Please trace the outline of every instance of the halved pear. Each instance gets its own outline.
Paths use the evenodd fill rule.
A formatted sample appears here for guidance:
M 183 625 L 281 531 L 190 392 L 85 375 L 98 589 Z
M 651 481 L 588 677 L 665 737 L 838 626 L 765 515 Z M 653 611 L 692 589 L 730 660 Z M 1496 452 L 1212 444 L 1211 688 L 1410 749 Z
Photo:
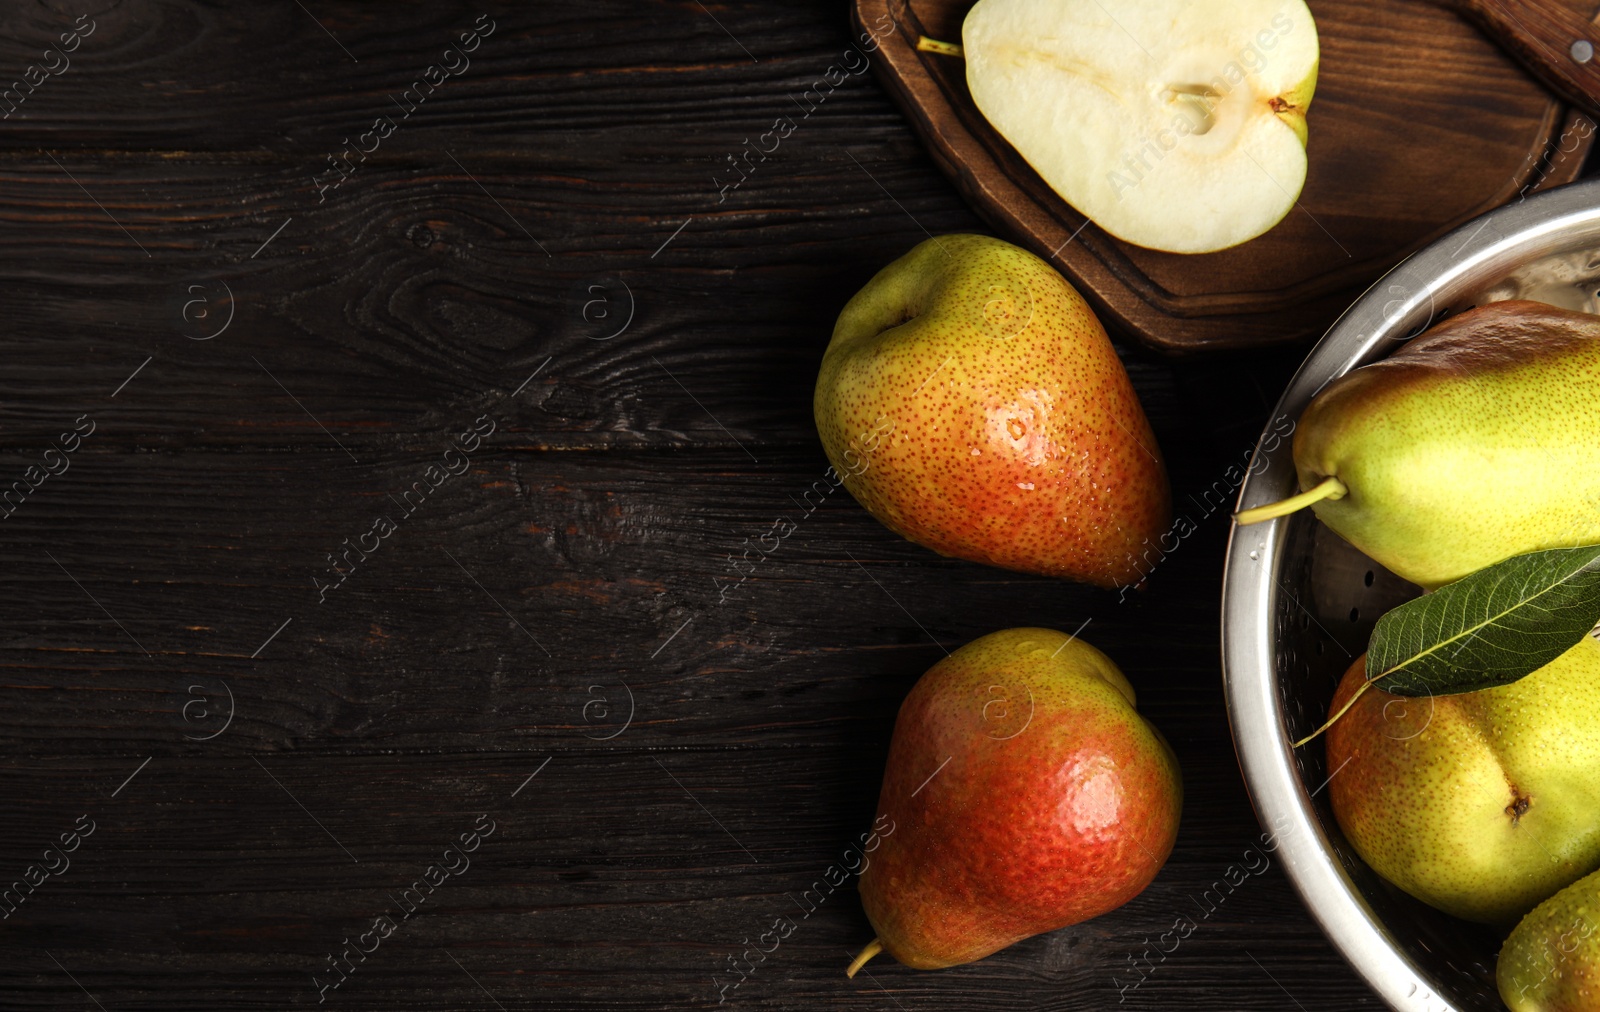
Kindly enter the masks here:
M 1262 234 L 1283 218 L 1295 204 L 1306 176 L 1306 112 L 1314 91 L 1319 55 L 1315 22 L 1302 0 L 1235 0 L 1201 3 L 1190 0 L 980 0 L 963 23 L 963 40 L 969 88 L 979 110 L 1055 191 L 1104 230 L 1126 241 L 1158 250 L 1193 254 L 1224 249 Z

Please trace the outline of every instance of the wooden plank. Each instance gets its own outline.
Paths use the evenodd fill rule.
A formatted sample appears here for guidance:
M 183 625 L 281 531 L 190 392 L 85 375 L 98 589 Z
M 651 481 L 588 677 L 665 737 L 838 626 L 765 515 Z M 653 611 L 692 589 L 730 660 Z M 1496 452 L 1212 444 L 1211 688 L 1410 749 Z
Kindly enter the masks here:
M 45 431 L 95 405 L 113 406 L 144 439 L 168 445 L 203 441 L 271 445 L 324 438 L 317 421 L 351 445 L 426 432 L 504 401 L 547 358 L 552 362 L 507 423 L 539 428 L 561 446 L 679 444 L 688 432 L 729 443 L 723 427 L 746 442 L 810 439 L 809 418 L 775 415 L 776 406 L 804 400 L 839 307 L 880 267 L 925 237 L 872 182 L 835 150 L 843 169 L 798 159 L 772 181 L 786 189 L 829 188 L 829 206 L 745 212 L 731 220 L 696 218 L 672 240 L 697 205 L 654 215 L 643 209 L 671 205 L 642 194 L 639 206 L 603 210 L 576 193 L 551 216 L 532 208 L 546 188 L 485 160 L 477 167 L 493 198 L 443 160 L 425 172 L 374 167 L 348 203 L 310 214 L 288 201 L 223 220 L 241 198 L 219 164 L 151 165 L 114 179 L 92 169 L 77 176 L 117 219 L 162 258 L 155 269 L 87 196 L 49 164 L 0 178 L 0 207 L 62 202 L 66 209 L 5 231 L 0 297 L 9 367 L 0 381 L 0 439 L 29 426 Z M 975 222 L 938 180 L 896 168 L 878 176 L 932 228 L 969 230 Z M 150 188 L 187 194 L 207 223 L 176 228 L 161 207 L 134 208 L 124 199 Z M 578 250 L 554 239 L 547 259 L 511 219 L 550 237 L 593 231 Z M 870 242 L 858 239 L 863 204 L 895 210 Z M 289 224 L 254 261 L 249 257 L 285 221 Z M 918 205 L 931 198 L 943 210 L 926 215 Z M 692 401 L 703 397 L 717 423 Z
M 103 446 L 330 444 L 332 434 L 349 447 L 409 445 L 488 409 L 535 445 L 559 448 L 813 443 L 809 403 L 816 369 L 839 308 L 882 266 L 924 238 L 910 217 L 888 217 L 868 241 L 857 238 L 861 203 L 889 202 L 865 175 L 837 188 L 826 173 L 805 166 L 792 185 L 824 189 L 842 204 L 833 216 L 797 209 L 751 236 L 734 229 L 679 234 L 669 255 L 690 262 L 656 263 L 644 250 L 556 260 L 554 269 L 505 220 L 485 231 L 500 202 L 523 218 L 522 187 L 511 179 L 493 200 L 461 178 L 388 193 L 381 227 L 350 214 L 330 224 L 309 223 L 310 240 L 284 230 L 255 262 L 245 254 L 271 235 L 272 216 L 227 224 L 233 239 L 214 241 L 239 262 L 237 275 L 200 246 L 182 255 L 188 264 L 151 283 L 144 260 L 103 217 L 101 239 L 125 246 L 120 263 L 85 271 L 86 249 L 56 241 L 62 222 L 25 224 L 1 236 L 15 244 L 0 265 L 0 314 L 8 321 L 0 344 L 12 366 L 0 374 L 0 444 L 41 449 L 80 413 L 106 411 L 119 421 L 96 432 Z M 0 206 L 28 199 L 77 200 L 80 221 L 100 213 L 63 178 L 0 180 Z M 141 183 L 191 194 L 221 187 L 216 167 L 195 165 L 176 176 L 168 165 Z M 908 176 L 944 205 L 955 200 L 928 172 L 899 169 L 877 176 L 906 200 L 918 200 Z M 1171 365 L 1129 352 L 1128 364 L 1142 393 L 1170 386 Z M 969 212 L 953 209 L 944 217 L 916 216 L 955 229 L 972 228 Z M 363 230 L 373 237 L 356 251 L 324 238 Z M 590 210 L 574 206 L 565 212 L 576 222 Z M 232 198 L 221 191 L 205 199 L 219 206 Z M 732 273 L 725 266 L 734 255 L 745 267 Z M 1276 370 L 1287 357 L 1261 357 Z
M 222 750 L 303 747 L 331 739 L 345 748 L 475 748 L 487 734 L 519 747 L 552 727 L 606 732 L 579 724 L 592 685 L 607 686 L 618 714 L 627 691 L 640 705 L 634 736 L 726 742 L 834 740 L 841 729 L 888 718 L 913 680 L 948 649 L 1004 625 L 1080 626 L 1091 641 L 1127 644 L 1120 658 L 1137 682 L 1159 685 L 1180 715 L 1209 700 L 1210 740 L 1225 749 L 1214 651 L 1192 649 L 1216 632 L 1212 590 L 1225 527 L 1221 511 L 1186 507 L 1201 527 L 1126 604 L 1116 594 L 942 558 L 891 535 L 826 478 L 827 464 L 815 450 L 768 451 L 758 466 L 735 450 L 684 457 L 493 452 L 481 446 L 463 475 L 428 471 L 444 454 L 395 454 L 355 467 L 337 450 L 291 453 L 89 452 L 87 442 L 68 469 L 12 508 L 3 576 L 14 604 L 1 615 L 0 746 L 55 753 L 175 745 L 219 731 L 225 697 L 233 696 L 237 718 L 216 743 Z M 1187 470 L 1178 490 L 1200 494 L 1221 471 Z M 1151 620 L 1186 630 L 1169 644 L 1139 635 Z M 787 539 L 769 537 L 779 517 L 796 525 Z M 551 699 L 567 700 L 565 716 L 551 717 Z
M 748 112 L 763 125 L 777 109 L 793 110 L 785 91 L 814 81 L 844 48 L 845 13 L 822 5 L 744 6 L 708 11 L 663 0 L 608 0 L 568 9 L 448 1 L 386 9 L 349 1 L 225 10 L 198 5 L 119 4 L 91 14 L 93 25 L 59 75 L 50 74 L 6 121 L 10 147 L 30 150 L 69 141 L 92 149 L 225 152 L 241 162 L 275 156 L 304 165 L 307 178 L 346 137 L 357 142 L 376 116 L 395 115 L 398 129 L 380 147 L 411 145 L 416 135 L 446 129 L 507 143 L 541 134 L 602 126 L 617 132 L 619 150 L 654 124 L 692 130 L 726 122 L 731 113 Z M 45 57 L 82 8 L 63 15 L 40 5 L 8 8 L 0 17 L 0 65 L 9 79 L 22 79 L 28 66 L 60 67 L 61 59 Z M 599 153 L 570 143 L 563 154 L 587 176 L 606 169 Z M 474 47 L 460 38 L 480 25 L 493 28 Z M 432 65 L 444 79 L 430 89 L 426 70 Z
M 155 759 L 114 798 L 107 797 L 140 758 L 9 763 L 3 773 L 19 803 L 0 848 L 17 865 L 87 813 L 94 826 L 60 876 L 53 876 L 0 925 L 0 977 L 11 1008 L 84 1001 L 42 946 L 107 1008 L 214 1008 L 230 994 L 239 1007 L 315 1006 L 319 982 L 334 980 L 327 958 L 387 914 L 396 927 L 326 1000 L 358 1008 L 493 1007 L 468 972 L 507 1008 L 691 1008 L 717 1003 L 712 978 L 778 917 L 794 917 L 792 933 L 730 997 L 760 1007 L 883 1008 L 889 997 L 916 1009 L 1104 1008 L 1118 1003 L 1114 975 L 1249 848 L 1257 832 L 1236 777 L 1191 778 L 1197 827 L 1225 845 L 1189 851 L 1190 832 L 1152 889 L 1117 913 L 1020 944 L 969 968 L 921 974 L 886 963 L 855 983 L 842 977 L 847 954 L 870 935 L 851 884 L 796 906 L 870 819 L 875 786 L 852 766 L 876 763 L 882 743 L 691 752 L 596 748 L 565 741 L 510 753 L 351 756 L 208 753 Z M 1179 995 L 1199 1009 L 1281 1008 L 1282 995 L 1238 947 L 1239 934 L 1260 929 L 1295 899 L 1280 870 L 1265 866 L 1198 925 L 1190 940 L 1124 995 L 1132 1008 L 1162 1008 Z M 1307 921 L 1271 939 L 1271 964 L 1308 1008 L 1349 993 L 1336 983 L 1346 971 Z M 423 903 L 400 895 L 462 835 L 482 826 L 494 828 Z M 1219 814 L 1212 787 L 1228 792 Z

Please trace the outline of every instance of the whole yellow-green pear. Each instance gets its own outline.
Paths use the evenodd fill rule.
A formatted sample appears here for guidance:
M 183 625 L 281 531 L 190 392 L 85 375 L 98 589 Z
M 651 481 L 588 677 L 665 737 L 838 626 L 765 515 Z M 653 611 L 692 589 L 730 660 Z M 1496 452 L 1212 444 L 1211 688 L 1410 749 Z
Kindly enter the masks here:
M 1600 1012 L 1600 871 L 1563 889 L 1530 912 L 1513 931 L 1500 952 L 1496 969 L 1498 991 L 1511 1012 Z
M 1474 692 L 1411 699 L 1368 688 L 1326 732 L 1329 789 L 1336 820 L 1360 856 L 1380 875 L 1409 894 L 1443 911 L 1472 921 L 1509 925 L 1551 894 L 1600 867 L 1600 644 L 1588 636 L 1557 659 L 1514 683 Z M 1365 682 L 1365 656 L 1349 668 L 1330 706 L 1337 714 Z
M 1327 526 L 1396 574 L 1428 589 L 1440 586 L 1512 556 L 1544 549 L 1600 543 L 1600 317 L 1528 301 L 1496 302 L 1450 318 L 1382 360 L 1356 369 L 1328 385 L 1301 414 L 1292 449 L 1302 494 L 1280 503 L 1241 512 L 1239 523 L 1256 522 L 1309 505 Z

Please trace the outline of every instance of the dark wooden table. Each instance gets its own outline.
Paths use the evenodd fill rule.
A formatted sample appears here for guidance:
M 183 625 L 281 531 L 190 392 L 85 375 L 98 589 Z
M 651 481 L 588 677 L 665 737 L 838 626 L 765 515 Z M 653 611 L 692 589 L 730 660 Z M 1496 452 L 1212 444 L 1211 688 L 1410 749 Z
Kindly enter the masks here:
M 1178 503 L 1199 525 L 1134 598 L 939 558 L 890 534 L 841 491 L 808 508 L 801 496 L 827 467 L 811 424 L 811 385 L 836 312 L 872 273 L 929 234 L 985 229 L 937 171 L 870 74 L 854 74 L 843 2 L 708 4 L 646 0 L 508 5 L 40 0 L 0 12 L 0 81 L 38 80 L 0 127 L 0 490 L 22 481 L 3 516 L 0 883 L 20 882 L 0 905 L 0 1007 L 7 1009 L 679 1009 L 715 1007 L 724 983 L 727 1006 L 743 1008 L 1341 1010 L 1379 1005 L 1326 942 L 1276 864 L 1251 877 L 1208 917 L 1197 900 L 1259 836 L 1235 760 L 1219 686 L 1218 601 L 1226 517 L 1190 500 L 1247 452 L 1300 351 L 1172 362 L 1122 347 L 1169 460 Z M 850 982 L 843 965 L 871 935 L 851 882 L 805 918 L 797 901 L 870 822 L 897 703 L 942 650 L 1010 625 L 1079 626 L 1119 662 L 1181 758 L 1188 793 L 1178 848 L 1154 885 L 1122 910 L 952 970 L 919 974 L 884 960 Z M 735 560 L 782 516 L 799 526 L 732 588 Z M 785 115 L 797 128 L 740 179 L 729 162 Z M 741 954 L 784 916 L 798 927 L 750 972 Z M 846 76 L 808 116 L 795 100 L 833 66 Z M 1180 915 L 1200 924 L 1169 956 L 1153 948 Z

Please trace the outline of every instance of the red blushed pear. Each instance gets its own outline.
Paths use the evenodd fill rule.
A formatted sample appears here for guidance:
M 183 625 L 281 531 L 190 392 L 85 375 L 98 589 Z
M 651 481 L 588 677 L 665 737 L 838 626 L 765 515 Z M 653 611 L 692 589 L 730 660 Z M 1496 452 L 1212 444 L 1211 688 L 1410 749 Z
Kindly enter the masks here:
M 945 235 L 928 240 L 879 272 L 842 310 L 819 372 L 813 407 L 824 450 L 851 494 L 892 531 L 942 554 L 1012 569 L 1115 587 L 1142 579 L 1140 561 L 1169 526 L 1170 493 L 1158 446 L 1126 373 L 1099 321 L 1079 294 L 1048 264 L 1019 247 L 982 235 Z
M 1175 843 L 1181 807 L 1181 778 L 1174 755 L 1160 734 L 1136 712 L 1133 688 L 1108 657 L 1082 641 L 1048 629 L 1022 628 L 994 633 L 968 644 L 930 669 L 910 692 L 897 717 L 878 807 L 879 821 L 895 824 L 859 880 L 864 907 L 878 936 L 849 968 L 850 975 L 881 950 L 913 968 L 933 969 L 971 962 L 1030 936 L 1086 920 L 1120 906 L 1141 892 L 1160 870 Z

